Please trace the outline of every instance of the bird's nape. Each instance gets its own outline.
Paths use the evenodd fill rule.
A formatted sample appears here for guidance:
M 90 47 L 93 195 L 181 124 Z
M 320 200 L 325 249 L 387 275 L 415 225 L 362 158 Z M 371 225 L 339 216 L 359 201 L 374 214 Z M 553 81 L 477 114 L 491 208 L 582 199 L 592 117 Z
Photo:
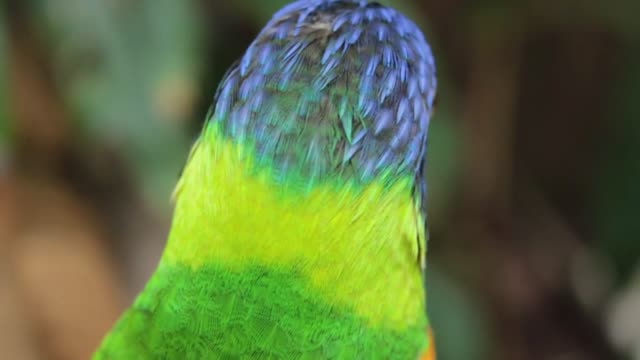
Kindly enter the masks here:
M 426 243 L 424 171 L 428 128 L 436 89 L 435 66 L 429 45 L 416 25 L 396 10 L 371 2 L 350 0 L 296 1 L 276 13 L 220 84 L 211 114 L 189 159 L 176 192 L 176 206 L 171 232 L 161 262 L 145 289 L 107 337 L 96 354 L 96 359 L 123 358 L 238 358 L 315 359 L 433 359 L 434 350 L 425 309 L 423 278 Z

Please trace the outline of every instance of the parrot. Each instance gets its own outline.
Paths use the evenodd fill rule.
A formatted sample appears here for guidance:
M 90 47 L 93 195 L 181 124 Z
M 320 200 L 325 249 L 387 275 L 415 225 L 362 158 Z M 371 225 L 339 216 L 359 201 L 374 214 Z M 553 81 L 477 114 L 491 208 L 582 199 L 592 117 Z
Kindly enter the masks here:
M 93 359 L 435 359 L 435 347 L 427 314 L 425 285 L 427 236 L 426 207 L 426 161 L 428 132 L 437 86 L 434 56 L 425 36 L 414 22 L 392 7 L 364 0 L 297 0 L 277 11 L 219 83 L 213 102 L 174 191 L 174 213 L 168 239 L 158 264 L 148 283 L 98 346 Z

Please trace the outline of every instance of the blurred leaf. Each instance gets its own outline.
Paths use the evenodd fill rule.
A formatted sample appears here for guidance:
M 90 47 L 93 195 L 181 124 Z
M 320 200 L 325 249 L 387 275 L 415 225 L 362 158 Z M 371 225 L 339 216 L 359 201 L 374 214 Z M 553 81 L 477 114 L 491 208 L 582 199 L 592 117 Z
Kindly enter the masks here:
M 427 279 L 427 293 L 429 314 L 431 323 L 435 336 L 438 359 L 447 360 L 467 360 L 471 359 L 478 360 L 489 359 L 490 339 L 488 332 L 489 326 L 486 320 L 486 311 L 480 307 L 479 303 L 473 295 L 467 292 L 444 274 L 433 264 L 429 264 Z
M 427 166 L 428 197 L 429 217 L 429 224 L 442 224 L 449 215 L 449 207 L 452 203 L 452 197 L 455 191 L 459 165 L 458 160 L 459 136 L 454 121 L 456 117 L 454 109 L 455 99 L 451 89 L 447 86 L 448 82 L 443 77 L 443 71 L 440 71 L 439 88 L 439 101 L 430 125 Z
M 96 138 L 124 148 L 123 153 L 130 157 L 139 178 L 145 185 L 146 195 L 162 208 L 167 208 L 169 195 L 184 161 L 189 145 L 184 126 L 191 114 L 197 92 L 202 58 L 199 49 L 198 19 L 194 2 L 165 0 L 107 1 L 90 1 L 76 0 L 69 2 L 33 2 L 44 31 L 48 35 L 59 85 L 71 108 L 91 138 Z
M 613 93 L 613 109 L 618 109 L 610 114 L 609 119 L 613 124 L 610 136 L 604 138 L 602 143 L 608 145 L 599 162 L 599 174 L 597 194 L 597 228 L 601 245 L 605 252 L 611 256 L 623 281 L 628 278 L 639 263 L 640 245 L 640 223 L 638 219 L 638 207 L 640 203 L 640 162 L 638 158 L 640 139 L 640 109 L 637 105 L 637 98 L 640 93 L 640 46 L 630 47 L 620 74 L 619 85 Z
M 270 1 L 258 1 L 254 2 L 246 1 L 237 1 L 229 3 L 234 7 L 234 9 L 240 12 L 245 16 L 252 19 L 252 21 L 258 25 L 260 29 L 273 15 L 276 12 L 283 7 L 292 2 L 289 0 L 272 0 Z

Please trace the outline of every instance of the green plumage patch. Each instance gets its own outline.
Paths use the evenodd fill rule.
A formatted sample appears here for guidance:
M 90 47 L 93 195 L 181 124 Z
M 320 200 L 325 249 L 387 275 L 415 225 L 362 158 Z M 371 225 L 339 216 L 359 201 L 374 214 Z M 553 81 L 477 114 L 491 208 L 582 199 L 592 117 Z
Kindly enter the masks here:
M 256 266 L 237 272 L 214 266 L 206 266 L 196 271 L 180 266 L 161 266 L 144 291 L 106 340 L 96 359 L 368 359 L 413 359 L 427 346 L 423 324 L 400 333 L 380 328 L 376 329 L 368 328 L 363 321 L 346 309 L 335 308 L 324 303 L 308 287 L 305 280 L 295 273 Z

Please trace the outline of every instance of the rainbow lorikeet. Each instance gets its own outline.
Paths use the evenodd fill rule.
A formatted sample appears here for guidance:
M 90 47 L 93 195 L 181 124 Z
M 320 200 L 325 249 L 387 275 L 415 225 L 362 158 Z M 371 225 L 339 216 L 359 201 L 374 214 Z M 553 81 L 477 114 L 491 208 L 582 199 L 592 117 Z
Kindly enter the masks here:
M 176 205 L 171 232 L 158 268 L 138 298 L 103 341 L 94 358 L 103 359 L 433 359 L 433 349 L 426 312 L 423 280 L 426 243 L 424 170 L 428 128 L 436 89 L 435 67 L 431 49 L 417 26 L 397 11 L 373 2 L 353 0 L 300 0 L 279 10 L 223 79 L 199 139 L 194 147 L 176 190 Z

